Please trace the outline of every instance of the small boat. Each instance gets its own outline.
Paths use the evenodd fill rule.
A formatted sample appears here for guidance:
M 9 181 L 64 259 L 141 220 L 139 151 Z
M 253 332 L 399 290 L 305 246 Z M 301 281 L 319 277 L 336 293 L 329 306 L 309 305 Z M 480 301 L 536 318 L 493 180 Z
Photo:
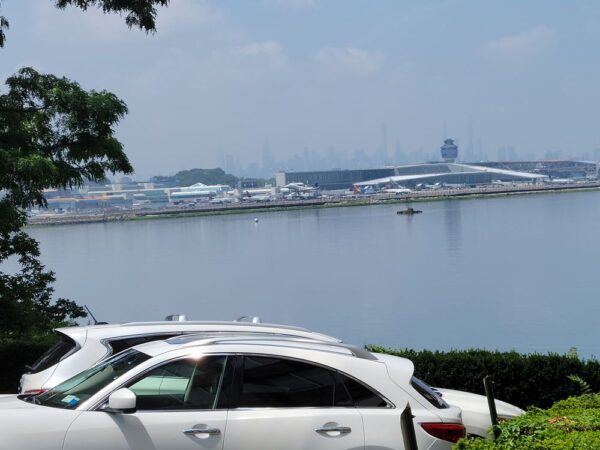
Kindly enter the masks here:
M 420 210 L 415 210 L 415 209 L 411 207 L 407 207 L 406 209 L 397 211 L 397 214 L 402 215 L 412 215 L 422 213 L 422 211 Z

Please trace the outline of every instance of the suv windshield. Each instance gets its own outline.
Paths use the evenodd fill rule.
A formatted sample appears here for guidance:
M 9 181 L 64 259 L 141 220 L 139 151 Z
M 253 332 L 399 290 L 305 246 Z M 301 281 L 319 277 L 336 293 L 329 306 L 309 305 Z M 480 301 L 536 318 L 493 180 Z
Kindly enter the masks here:
M 35 397 L 34 402 L 45 406 L 67 409 L 74 409 L 80 404 L 88 399 L 100 390 L 133 368 L 151 358 L 147 355 L 134 349 L 130 349 L 112 357 L 101 363 L 83 372 L 56 386 L 55 388 Z

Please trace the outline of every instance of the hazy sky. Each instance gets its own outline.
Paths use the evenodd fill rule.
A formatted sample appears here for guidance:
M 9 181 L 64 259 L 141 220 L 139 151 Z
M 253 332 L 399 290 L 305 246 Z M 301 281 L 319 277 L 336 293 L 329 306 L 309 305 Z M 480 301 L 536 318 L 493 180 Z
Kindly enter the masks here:
M 218 150 L 240 156 L 241 162 L 259 161 L 265 136 L 276 159 L 285 159 L 307 147 L 313 151 L 365 149 L 372 153 L 381 142 L 381 123 L 387 123 L 391 150 L 398 140 L 405 151 L 439 149 L 445 119 L 449 136 L 459 139 L 462 150 L 468 141 L 468 117 L 472 116 L 475 141 L 481 139 L 491 157 L 500 145 L 515 145 L 518 152 L 541 156 L 549 150 L 579 155 L 600 146 L 600 2 L 593 1 L 367 0 L 171 0 L 171 5 L 160 12 L 157 34 L 151 35 L 127 28 L 122 17 L 102 15 L 96 11 L 55 10 L 52 0 L 3 0 L 0 11 L 12 23 L 5 49 L 0 50 L 0 76 L 4 79 L 23 65 L 77 80 L 87 89 L 109 89 L 127 102 L 131 112 L 117 129 L 139 177 L 172 173 L 183 168 L 216 166 Z

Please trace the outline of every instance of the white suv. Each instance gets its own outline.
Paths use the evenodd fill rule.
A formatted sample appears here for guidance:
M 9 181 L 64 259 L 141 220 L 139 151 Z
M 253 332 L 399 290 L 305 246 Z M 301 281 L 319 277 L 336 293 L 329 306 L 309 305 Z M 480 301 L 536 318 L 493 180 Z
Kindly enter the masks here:
M 400 416 L 407 403 L 412 407 L 418 449 L 449 449 L 465 432 L 459 408 L 448 405 L 430 392 L 425 396 L 413 382 L 413 364 L 409 360 L 388 355 L 375 355 L 361 348 L 299 337 L 242 335 L 212 337 L 185 336 L 139 345 L 116 355 L 42 394 L 15 396 L 0 399 L 0 449 L 43 450 L 57 449 L 70 450 L 124 450 L 135 449 L 174 450 L 210 449 L 227 450 L 314 450 L 404 449 Z
M 55 330 L 61 335 L 61 340 L 28 369 L 28 373 L 22 375 L 20 392 L 24 394 L 40 394 L 78 373 L 87 369 L 112 355 L 139 344 L 188 334 L 241 333 L 262 336 L 287 336 L 317 340 L 332 343 L 341 343 L 339 339 L 303 328 L 284 325 L 240 322 L 176 321 L 159 321 L 63 328 Z M 489 430 L 491 423 L 486 396 L 471 393 L 440 388 L 434 389 L 447 403 L 460 407 L 463 411 L 463 419 L 468 435 L 476 437 L 491 437 Z M 508 403 L 496 400 L 497 413 L 501 418 L 506 419 L 522 414 L 524 411 Z M 413 384 L 425 384 L 415 378 Z
M 60 336 L 60 340 L 33 364 L 26 368 L 27 372 L 21 377 L 20 392 L 26 394 L 39 394 L 53 387 L 76 374 L 94 365 L 112 355 L 136 345 L 151 341 L 162 340 L 184 334 L 211 333 L 230 333 L 239 332 L 263 335 L 285 335 L 315 339 L 327 342 L 341 342 L 336 338 L 307 330 L 303 328 L 281 325 L 241 322 L 177 321 L 162 321 L 158 322 L 140 322 L 120 324 L 60 328 L 55 330 Z

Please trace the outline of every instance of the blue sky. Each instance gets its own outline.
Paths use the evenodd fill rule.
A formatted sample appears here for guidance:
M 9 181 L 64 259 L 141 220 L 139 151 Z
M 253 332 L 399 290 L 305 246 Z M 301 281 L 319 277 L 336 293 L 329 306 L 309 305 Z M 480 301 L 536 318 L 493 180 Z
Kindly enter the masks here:
M 119 16 L 105 16 L 96 11 L 55 10 L 51 0 L 3 0 L 0 11 L 11 21 L 6 48 L 0 51 L 0 76 L 4 79 L 24 64 L 79 81 L 86 88 L 111 90 L 126 101 L 131 110 L 117 131 L 140 177 L 217 164 L 219 150 L 238 156 L 242 163 L 260 160 L 263 143 L 267 137 L 274 157 L 282 161 L 306 147 L 318 153 L 332 148 L 350 153 L 360 148 L 372 154 L 381 143 L 381 123 L 387 123 L 390 154 L 397 142 L 405 152 L 436 152 L 441 142 L 445 121 L 448 135 L 457 139 L 464 153 L 468 145 L 468 123 L 471 116 L 475 146 L 480 141 L 489 158 L 495 158 L 498 146 L 513 145 L 520 157 L 543 157 L 548 151 L 562 151 L 565 156 L 592 157 L 600 144 L 599 116 L 600 94 L 600 3 L 592 1 L 554 1 L 247 0 L 172 0 L 170 7 L 160 11 L 157 34 L 149 35 L 127 28 Z

